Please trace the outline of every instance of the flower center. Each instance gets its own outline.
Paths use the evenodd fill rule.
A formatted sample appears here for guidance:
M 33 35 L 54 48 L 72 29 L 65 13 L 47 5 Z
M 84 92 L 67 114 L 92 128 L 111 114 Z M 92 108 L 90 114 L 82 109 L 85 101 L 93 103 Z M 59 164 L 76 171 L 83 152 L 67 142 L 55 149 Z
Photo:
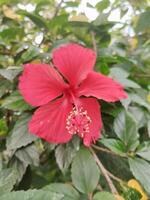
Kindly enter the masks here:
M 84 107 L 81 107 L 77 109 L 75 108 L 77 107 L 73 107 L 72 111 L 69 114 L 66 120 L 66 128 L 71 135 L 76 134 L 77 134 L 81 137 L 85 137 L 83 136 L 87 133 L 89 133 L 89 126 L 91 122 L 91 118 L 87 115 L 87 111 L 82 108 Z

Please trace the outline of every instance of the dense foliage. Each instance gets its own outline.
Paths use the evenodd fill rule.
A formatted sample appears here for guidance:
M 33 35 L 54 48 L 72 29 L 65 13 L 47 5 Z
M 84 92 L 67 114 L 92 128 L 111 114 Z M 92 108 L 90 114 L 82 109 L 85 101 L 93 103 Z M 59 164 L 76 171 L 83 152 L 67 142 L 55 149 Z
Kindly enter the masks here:
M 76 9 L 80 6 L 80 1 L 62 1 L 59 3 L 53 0 L 34 0 L 30 1 L 26 0 L 22 1 L 16 0 L 0 0 L 0 111 L 0 199 L 3 200 L 31 199 L 36 200 L 83 200 L 116 199 L 112 194 L 120 195 L 119 199 L 122 197 L 127 200 L 140 200 L 142 195 L 145 200 L 150 193 L 150 78 L 150 12 L 148 1 L 144 0 L 119 0 L 110 1 L 108 0 L 102 0 L 94 6 L 87 2 L 87 9 L 96 9 L 99 14 L 95 20 L 91 21 L 86 17 L 84 13 L 77 14 Z M 18 78 L 22 70 L 22 64 L 27 63 L 51 63 L 51 55 L 52 49 L 68 42 L 75 42 L 95 50 L 97 54 L 96 70 L 104 74 L 113 78 L 123 84 L 128 94 L 128 99 L 115 103 L 107 103 L 100 101 L 102 112 L 103 127 L 102 138 L 94 145 L 90 149 L 83 147 L 82 143 L 79 138 L 74 137 L 72 141 L 63 145 L 53 145 L 35 137 L 28 133 L 28 123 L 35 108 L 28 105 L 23 99 L 18 90 Z M 120 11 L 120 21 L 111 21 L 110 14 Z

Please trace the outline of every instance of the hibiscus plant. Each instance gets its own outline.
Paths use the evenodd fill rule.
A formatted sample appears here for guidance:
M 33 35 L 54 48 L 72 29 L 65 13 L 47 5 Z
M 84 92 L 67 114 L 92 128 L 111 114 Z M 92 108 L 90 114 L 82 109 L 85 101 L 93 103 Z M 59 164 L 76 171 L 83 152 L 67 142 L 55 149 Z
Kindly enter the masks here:
M 0 109 L 0 200 L 94 200 L 148 200 L 150 193 L 150 76 L 149 54 L 150 46 L 149 38 L 150 18 L 149 4 L 147 0 L 139 1 L 116 1 L 102 0 L 97 2 L 91 1 L 83 1 L 29 0 L 18 1 L 0 0 L 0 7 Z

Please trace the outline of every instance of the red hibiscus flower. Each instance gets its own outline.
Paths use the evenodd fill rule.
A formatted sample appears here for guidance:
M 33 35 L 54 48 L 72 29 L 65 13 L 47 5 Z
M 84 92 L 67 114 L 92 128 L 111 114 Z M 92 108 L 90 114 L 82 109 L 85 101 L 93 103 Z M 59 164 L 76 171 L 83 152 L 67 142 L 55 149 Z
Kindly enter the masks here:
M 96 59 L 96 55 L 92 50 L 76 44 L 69 44 L 53 50 L 53 63 L 55 67 L 44 64 L 26 64 L 24 67 L 24 71 L 19 80 L 19 88 L 21 93 L 26 101 L 33 106 L 40 106 L 35 112 L 29 124 L 29 131 L 41 138 L 42 138 L 51 143 L 65 143 L 69 141 L 75 133 L 76 134 L 83 139 L 84 145 L 89 146 L 99 138 L 102 126 L 100 110 L 99 104 L 96 98 L 104 100 L 108 102 L 114 102 L 127 97 L 121 85 L 112 79 L 101 74 L 93 71 L 93 69 Z

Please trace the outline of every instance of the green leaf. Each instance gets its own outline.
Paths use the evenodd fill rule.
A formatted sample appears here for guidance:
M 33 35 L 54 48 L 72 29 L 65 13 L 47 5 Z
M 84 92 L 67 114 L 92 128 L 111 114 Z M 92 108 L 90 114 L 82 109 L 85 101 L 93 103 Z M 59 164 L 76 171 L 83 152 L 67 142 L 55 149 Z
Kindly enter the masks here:
M 23 28 L 17 27 L 16 26 L 12 27 L 3 29 L 0 33 L 0 39 L 4 40 L 6 43 L 10 44 L 10 42 L 14 42 L 16 40 L 22 39 L 22 38 L 24 34 L 24 32 Z
M 140 32 L 142 32 L 149 29 L 150 27 L 150 10 L 147 11 L 142 13 L 139 17 L 138 21 L 136 25 L 135 30 L 137 33 Z
M 100 140 L 100 144 L 101 143 L 110 149 L 114 152 L 119 154 L 124 155 L 125 151 L 126 153 L 126 148 L 123 142 L 119 140 L 115 139 L 111 139 L 103 138 Z
M 48 25 L 49 29 L 58 29 L 56 28 L 60 29 L 59 23 L 60 25 L 61 23 L 61 31 L 63 27 L 62 26 L 68 25 L 68 14 L 61 14 L 63 15 L 59 15 L 54 18 L 48 22 Z
M 21 10 L 19 11 L 18 12 L 18 13 L 27 17 L 31 20 L 32 20 L 33 23 L 40 28 L 44 28 L 47 29 L 47 25 L 45 20 L 43 19 L 45 18 L 43 18 L 39 15 L 32 13 L 27 12 L 22 10 Z
M 138 128 L 140 128 L 144 126 L 145 125 L 147 121 L 146 116 L 147 113 L 146 112 L 143 108 L 136 106 L 129 106 L 129 108 L 128 108 L 130 112 L 133 116 L 137 123 Z
M 85 148 L 81 148 L 80 150 L 75 157 L 72 164 L 71 173 L 73 183 L 78 190 L 83 193 L 87 194 L 91 192 L 95 189 L 97 185 L 99 180 L 100 172 L 96 163 L 93 157 L 89 151 L 89 150 Z
M 8 127 L 7 126 L 6 120 L 2 119 L 0 119 L 0 137 L 3 136 L 7 135 L 8 131 Z
M 99 192 L 95 194 L 93 198 L 93 200 L 116 200 L 116 199 L 111 193 L 107 192 Z
M 55 153 L 56 161 L 60 169 L 64 174 L 70 165 L 72 161 L 72 160 L 76 154 L 76 153 L 78 149 L 76 145 L 79 145 L 72 142 L 74 141 L 71 141 L 71 142 L 65 145 L 61 145 L 57 146 L 56 150 L 55 148 Z
M 9 4 L 13 2 L 10 0 L 1 0 L 0 3 L 0 5 L 5 4 Z M 15 3 L 19 2 L 19 0 L 13 0 L 14 4 Z
M 53 192 L 59 194 L 63 194 L 64 196 L 62 200 L 80 200 L 80 198 L 79 194 L 71 185 L 60 183 L 53 183 L 49 185 L 48 185 L 42 189 L 45 191 L 45 190 L 48 191 Z
M 63 196 L 63 195 L 58 194 L 47 191 L 46 192 L 42 190 L 38 190 L 34 189 L 36 190 L 20 191 L 8 193 L 4 195 L 1 196 L 1 200 L 21 200 L 19 199 L 28 200 L 49 200 L 47 199 L 52 200 L 62 200 Z
M 0 75 L 7 79 L 11 81 L 23 70 L 19 69 L 12 69 L 9 68 L 5 69 L 0 69 Z
M 120 139 L 124 144 L 126 147 L 127 151 L 131 151 L 135 150 L 139 143 L 138 139 L 139 137 L 138 131 L 137 130 L 137 126 L 135 121 L 133 117 L 128 113 L 124 111 L 122 111 L 117 117 L 114 121 L 114 128 L 115 132 Z
M 75 1 L 76 2 L 71 1 L 65 2 L 66 4 L 65 8 L 66 6 L 67 8 L 70 7 L 77 7 L 79 4 L 79 2 Z
M 79 138 L 74 136 L 70 142 L 66 144 L 60 145 L 59 144 L 55 150 L 55 153 L 56 161 L 60 169 L 63 173 L 65 173 L 70 165 L 73 159 L 76 154 L 76 153 L 79 149 L 80 142 Z
M 107 75 L 109 74 L 109 70 L 110 70 L 108 66 L 104 64 L 100 65 L 99 69 L 102 74 Z M 98 62 L 98 64 L 99 64 L 99 63 Z
M 119 82 L 125 87 L 134 88 L 141 88 L 140 85 L 139 85 L 135 82 L 129 79 L 128 80 L 129 73 L 123 69 L 118 67 L 114 67 L 110 69 L 110 76 Z
M 34 135 L 31 135 L 28 131 L 28 121 L 30 120 L 31 116 L 27 114 L 24 114 L 24 115 L 20 117 L 20 118 L 16 123 L 12 131 L 12 134 L 7 139 L 7 149 L 12 150 L 18 149 L 19 148 L 23 146 L 25 146 L 31 143 L 37 139 Z
M 102 11 L 108 7 L 110 3 L 109 0 L 103 0 L 98 3 L 96 5 L 97 10 L 101 12 Z
M 143 89 L 139 89 L 139 92 L 137 89 L 137 93 L 133 92 L 135 93 L 128 93 L 128 99 L 131 99 L 129 100 L 139 105 L 145 107 L 149 112 L 150 110 L 150 105 L 146 100 L 147 93 L 146 95 L 146 93 Z
M 8 93 L 8 91 L 12 89 L 12 84 L 10 84 L 10 82 L 6 80 L 0 80 L 0 99 L 4 94 Z
M 129 161 L 130 169 L 132 172 L 135 178 L 140 181 L 142 185 L 149 194 L 150 190 L 150 169 L 149 171 L 150 167 L 150 164 L 144 160 L 139 158 L 133 158 L 135 159 L 129 158 Z
M 99 26 L 105 24 L 109 23 L 108 22 L 107 20 L 108 14 L 100 13 L 98 17 L 96 18 L 94 22 L 93 22 L 95 26 Z
M 3 107 L 10 110 L 16 111 L 20 111 L 31 110 L 32 108 L 31 106 L 24 101 L 22 96 L 21 95 L 18 91 L 15 91 L 8 96 L 2 100 L 2 107 Z
M 15 170 L 16 170 L 17 174 L 17 183 L 19 183 L 20 182 L 22 178 L 25 173 L 28 166 L 29 165 L 25 162 L 20 161 L 17 157 L 13 156 L 13 157 L 10 162 L 10 166 Z
M 39 164 L 39 154 L 35 145 L 34 144 L 30 144 L 32 145 L 29 145 L 16 151 L 15 154 L 16 157 L 21 161 L 27 164 L 31 164 L 35 166 L 38 166 Z
M 150 141 L 145 141 L 143 144 L 142 143 L 136 153 L 138 155 L 146 160 L 150 161 Z
M 22 54 L 20 62 L 23 63 L 29 62 L 30 61 L 34 59 L 40 55 L 39 49 L 37 47 L 31 46 L 27 49 L 27 51 Z
M 0 195 L 7 192 L 10 192 L 13 188 L 16 182 L 17 178 L 17 174 L 15 170 L 13 169 L 2 169 L 0 172 Z
M 123 196 L 125 200 L 141 200 L 142 199 L 141 192 L 140 194 L 137 190 L 130 187 L 128 189 L 127 187 L 123 193 Z
M 148 135 L 150 138 L 150 118 L 147 122 Z
M 22 178 L 25 173 L 28 166 L 28 165 L 32 165 L 37 166 L 39 165 L 39 154 L 37 150 L 37 149 L 34 144 L 31 144 L 25 147 L 23 147 L 17 150 L 14 154 L 12 160 L 11 158 L 10 166 L 17 171 L 17 181 L 20 182 Z

